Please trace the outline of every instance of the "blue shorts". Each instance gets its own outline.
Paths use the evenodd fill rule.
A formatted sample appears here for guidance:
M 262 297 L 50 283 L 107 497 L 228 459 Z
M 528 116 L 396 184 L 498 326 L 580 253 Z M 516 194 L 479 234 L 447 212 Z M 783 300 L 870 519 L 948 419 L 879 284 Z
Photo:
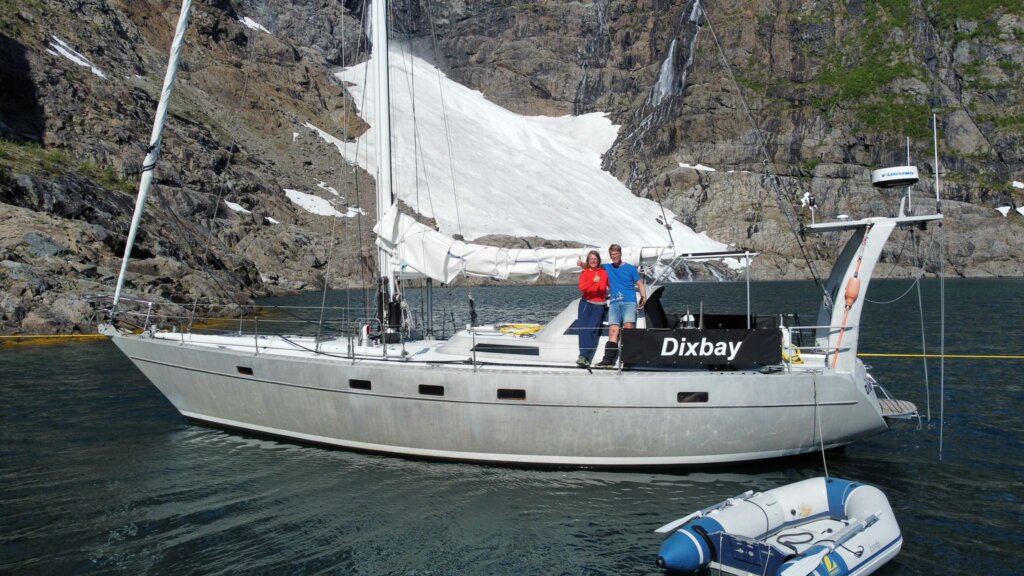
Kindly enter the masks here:
M 626 323 L 630 323 L 635 324 L 637 316 L 637 307 L 636 302 L 632 302 L 627 300 L 620 300 L 611 303 L 609 308 L 608 319 L 609 326 L 613 325 L 622 326 Z

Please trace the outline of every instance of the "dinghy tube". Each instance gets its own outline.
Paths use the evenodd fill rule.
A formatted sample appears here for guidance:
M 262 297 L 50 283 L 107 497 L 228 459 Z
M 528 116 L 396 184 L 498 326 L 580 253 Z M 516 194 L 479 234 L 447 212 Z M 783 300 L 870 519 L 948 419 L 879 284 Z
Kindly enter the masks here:
M 870 574 L 898 553 L 902 545 L 902 537 L 886 496 L 877 488 L 851 481 L 833 478 L 812 478 L 740 499 L 732 499 L 706 514 L 699 514 L 680 524 L 662 544 L 656 564 L 671 574 L 694 574 L 712 564 L 730 573 L 785 576 L 859 576 Z

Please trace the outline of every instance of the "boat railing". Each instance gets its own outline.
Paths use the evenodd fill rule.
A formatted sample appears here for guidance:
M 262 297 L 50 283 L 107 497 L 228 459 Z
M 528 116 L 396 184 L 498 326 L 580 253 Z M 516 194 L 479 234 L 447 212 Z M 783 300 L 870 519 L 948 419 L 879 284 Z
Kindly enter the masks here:
M 788 326 L 787 328 L 790 330 L 815 330 L 819 329 L 838 330 L 844 329 L 844 326 L 829 325 L 811 326 L 807 326 L 802 325 L 798 326 Z M 847 324 L 845 327 L 846 331 L 856 326 L 853 324 Z
M 265 335 L 285 334 L 311 336 L 325 340 L 360 334 L 360 328 L 377 323 L 377 332 L 381 332 L 378 320 L 369 318 L 365 307 L 335 306 L 304 306 L 253 304 L 240 305 L 200 301 L 193 312 L 193 303 L 160 302 L 138 298 L 121 297 L 117 311 L 109 310 L 110 295 L 97 295 L 89 299 L 99 315 L 110 318 L 131 331 L 172 330 L 176 332 L 202 334 L 222 334 L 227 333 Z

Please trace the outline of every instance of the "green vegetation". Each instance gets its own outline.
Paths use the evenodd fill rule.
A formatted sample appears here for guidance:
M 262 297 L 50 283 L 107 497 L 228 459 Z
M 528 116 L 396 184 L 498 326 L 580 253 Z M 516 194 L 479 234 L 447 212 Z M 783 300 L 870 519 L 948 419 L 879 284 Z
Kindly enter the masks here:
M 881 133 L 909 136 L 916 139 L 923 139 L 928 137 L 930 133 L 931 110 L 927 105 L 903 100 L 896 97 L 888 96 L 881 101 L 863 104 L 858 106 L 855 111 L 855 116 L 864 126 Z
M 834 104 L 847 100 L 864 98 L 873 94 L 897 78 L 913 78 L 919 76 L 918 70 L 910 64 L 905 62 L 884 62 L 881 54 L 873 54 L 861 63 L 851 68 L 839 66 L 833 66 L 818 77 L 818 81 L 835 88 L 835 94 L 824 104 Z
M 101 166 L 90 160 L 79 162 L 64 150 L 57 148 L 45 148 L 35 143 L 16 143 L 0 138 L 0 166 L 6 174 L 12 170 L 45 177 L 55 177 L 70 171 L 75 171 L 104 188 L 129 194 L 134 194 L 135 190 L 134 182 L 119 177 L 111 166 Z
M 767 96 L 768 87 L 764 78 L 755 78 L 745 75 L 736 75 L 736 82 L 741 86 L 762 97 Z
M 812 158 L 805 160 L 799 164 L 800 171 L 805 174 L 812 175 L 817 166 L 821 164 L 821 160 L 818 158 Z
M 912 47 L 906 43 L 895 43 L 888 39 L 893 30 L 910 28 L 912 5 L 900 0 L 877 0 L 865 5 L 865 18 L 873 24 L 866 27 L 854 28 L 859 34 L 844 37 L 841 45 L 833 47 L 833 55 L 816 81 L 833 89 L 832 96 L 819 104 L 829 106 L 852 100 L 862 100 L 876 94 L 897 78 L 921 78 L 922 74 L 917 67 L 910 63 Z
M 0 33 L 15 38 L 20 38 L 20 32 L 33 28 L 20 17 L 21 13 L 31 14 L 35 17 L 40 12 L 44 10 L 44 6 L 42 2 L 38 0 L 0 0 Z
M 44 175 L 57 175 L 71 163 L 71 158 L 66 152 L 55 148 L 47 149 L 35 143 L 16 143 L 0 138 L 0 162 L 19 171 Z
M 1020 73 L 1022 69 L 1022 67 L 1013 62 L 1007 61 L 1000 61 L 996 64 L 1003 72 L 1009 76 Z
M 875 2 L 868 4 L 869 13 L 872 18 L 882 18 L 886 19 L 888 25 L 902 28 L 910 25 L 910 9 L 912 4 L 903 0 L 875 0 Z
M 1008 13 L 1024 14 L 1024 3 L 1019 0 L 926 0 L 922 6 L 900 0 L 878 0 L 864 4 L 864 19 L 872 25 L 850 28 L 854 33 L 843 36 L 828 49 L 831 55 L 815 82 L 828 89 L 828 95 L 814 103 L 824 108 L 849 110 L 864 128 L 884 134 L 910 136 L 916 138 L 927 138 L 930 112 L 924 96 L 888 94 L 893 82 L 901 78 L 914 79 L 929 83 L 925 69 L 915 63 L 921 58 L 907 38 L 913 34 L 913 18 L 926 16 L 942 28 L 951 29 L 957 21 L 969 21 L 975 24 L 960 27 L 954 35 L 954 42 L 998 37 L 1002 32 L 997 24 L 997 15 Z M 1015 89 L 1021 73 L 1020 66 L 1012 62 L 1001 61 L 997 63 L 1002 74 L 979 63 L 962 65 L 959 70 L 966 85 L 973 91 L 990 93 Z M 1021 116 L 999 117 L 998 111 L 986 119 L 1001 129 L 1015 131 L 1022 128 Z M 1015 30 L 1014 34 L 1019 39 L 1024 33 Z
M 1024 115 L 993 116 L 983 116 L 978 119 L 984 122 L 992 122 L 998 129 L 1011 131 L 1024 130 Z
M 1006 80 L 999 82 L 992 79 L 991 69 L 980 63 L 965 64 L 958 69 L 961 74 L 965 85 L 979 91 L 988 92 L 999 90 L 1012 90 L 1016 88 L 1017 84 L 1012 80 Z M 1017 73 L 1016 66 L 1012 63 L 1000 63 L 999 68 L 1008 76 L 1012 77 Z
M 109 166 L 100 166 L 91 161 L 86 161 L 78 164 L 77 168 L 80 173 L 107 189 L 123 192 L 130 195 L 135 192 L 134 182 L 120 178 L 115 173 L 113 167 Z
M 877 0 L 864 4 L 864 19 L 870 26 L 851 26 L 851 34 L 842 35 L 829 49 L 831 56 L 814 82 L 827 89 L 828 96 L 818 99 L 814 104 L 823 108 L 848 110 L 865 130 L 888 136 L 909 136 L 913 138 L 928 138 L 931 112 L 924 95 L 900 94 L 890 93 L 892 84 L 899 79 L 918 80 L 928 84 L 927 70 L 917 63 L 916 47 L 908 39 L 913 33 L 915 16 L 921 18 L 915 4 L 899 0 Z
M 995 21 L 991 20 L 986 20 L 981 22 L 970 31 L 959 31 L 953 35 L 954 42 L 958 43 L 967 40 L 982 38 L 990 38 L 997 37 L 1000 32 L 999 28 Z
M 1024 14 L 1024 4 L 1017 0 L 928 0 L 925 7 L 930 13 L 935 15 L 940 25 L 945 28 L 952 28 L 957 20 L 967 20 L 979 22 L 990 20 L 993 15 L 1000 13 L 1011 13 Z

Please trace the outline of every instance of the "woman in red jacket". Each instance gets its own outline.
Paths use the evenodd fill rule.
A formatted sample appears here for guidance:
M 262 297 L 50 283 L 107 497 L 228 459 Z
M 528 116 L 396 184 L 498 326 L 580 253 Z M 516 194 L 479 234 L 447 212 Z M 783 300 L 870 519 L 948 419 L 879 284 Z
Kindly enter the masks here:
M 581 273 L 579 280 L 579 288 L 581 292 L 581 296 L 576 324 L 579 341 L 579 356 L 577 360 L 577 367 L 588 368 L 596 350 L 603 318 L 605 313 L 609 284 L 607 272 L 602 268 L 600 255 L 595 249 L 587 254 L 586 265 Z

